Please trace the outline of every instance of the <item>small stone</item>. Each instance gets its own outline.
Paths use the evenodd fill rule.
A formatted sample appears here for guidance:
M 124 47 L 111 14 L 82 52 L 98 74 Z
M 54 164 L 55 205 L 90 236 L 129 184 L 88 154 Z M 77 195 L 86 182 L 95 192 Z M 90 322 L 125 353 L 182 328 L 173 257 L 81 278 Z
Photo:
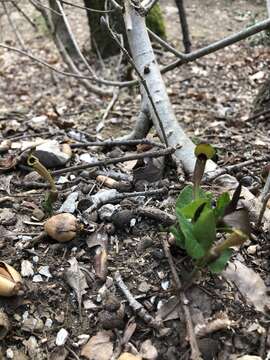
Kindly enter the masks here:
M 38 270 L 39 274 L 44 276 L 48 278 L 51 278 L 52 276 L 49 270 L 49 266 L 41 266 Z
M 26 260 L 22 260 L 21 265 L 21 273 L 22 277 L 26 277 L 33 276 L 34 274 L 33 264 L 30 261 Z
M 252 245 L 247 248 L 247 252 L 248 254 L 253 255 L 257 252 L 258 248 L 258 245 Z
M 143 293 L 147 293 L 151 288 L 151 286 L 148 282 L 144 281 L 140 283 L 138 287 L 138 290 Z
M 60 145 L 57 141 L 53 140 L 48 140 L 42 144 L 37 146 L 35 151 L 34 154 L 39 160 L 46 168 L 55 168 L 60 167 L 66 164 L 70 159 L 72 154 L 69 145 L 67 144 Z
M 32 213 L 33 217 L 37 219 L 38 221 L 42 221 L 43 220 L 45 216 L 44 212 L 40 209 L 39 208 L 35 208 Z
M 86 344 L 90 337 L 88 334 L 82 334 L 78 336 L 78 345 L 81 346 L 85 344 Z
M 13 359 L 14 355 L 14 354 L 13 350 L 9 348 L 10 349 L 7 349 L 6 353 L 6 357 L 9 359 Z
M 62 205 L 59 210 L 59 213 L 72 213 L 72 215 L 75 211 L 77 206 L 77 201 L 79 194 L 77 191 L 75 192 L 70 193 Z
M 66 342 L 68 338 L 69 334 L 64 328 L 61 328 L 58 332 L 56 337 L 56 341 L 55 342 L 57 346 L 63 346 Z
M 45 322 L 45 327 L 50 328 L 51 328 L 53 323 L 52 319 L 48 318 L 47 318 Z
M 92 301 L 88 299 L 89 300 L 85 300 L 83 303 L 83 306 L 85 310 L 94 310 L 98 308 L 98 306 Z
M 34 274 L 33 279 L 32 281 L 38 283 L 39 282 L 43 282 L 42 276 L 40 275 L 35 275 Z

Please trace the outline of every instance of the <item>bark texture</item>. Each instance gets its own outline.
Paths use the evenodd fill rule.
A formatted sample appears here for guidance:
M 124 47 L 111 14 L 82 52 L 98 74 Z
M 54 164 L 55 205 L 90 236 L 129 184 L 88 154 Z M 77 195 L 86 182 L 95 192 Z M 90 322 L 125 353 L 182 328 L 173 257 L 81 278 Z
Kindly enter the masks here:
M 97 49 L 103 58 L 107 58 L 111 56 L 119 54 L 120 50 L 118 46 L 112 41 L 111 37 L 100 25 L 100 18 L 105 14 L 91 12 L 87 12 L 88 21 L 91 34 L 91 47 L 95 52 Z M 165 25 L 160 6 L 157 3 L 151 10 L 148 16 L 146 21 L 149 28 L 158 35 L 163 38 L 165 38 Z M 113 31 L 123 35 L 124 39 L 124 45 L 126 49 L 129 49 L 128 45 L 128 41 L 126 35 L 124 22 L 122 16 L 120 16 L 119 12 L 114 12 L 109 14 L 110 21 L 110 25 Z M 105 0 L 84 0 L 85 6 L 91 8 L 98 10 L 105 10 Z

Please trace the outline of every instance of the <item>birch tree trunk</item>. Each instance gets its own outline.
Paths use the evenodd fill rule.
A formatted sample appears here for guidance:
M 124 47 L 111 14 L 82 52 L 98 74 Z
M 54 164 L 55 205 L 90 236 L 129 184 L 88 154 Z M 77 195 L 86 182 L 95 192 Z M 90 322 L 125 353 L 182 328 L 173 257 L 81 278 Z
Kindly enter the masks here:
M 133 7 L 127 4 L 130 8 L 128 14 L 130 12 L 132 28 L 130 29 L 127 28 L 127 33 L 129 44 L 133 59 L 138 69 L 145 79 L 147 85 L 151 94 L 154 103 L 164 128 L 169 146 L 182 146 L 175 153 L 177 159 L 181 161 L 187 173 L 192 174 L 194 168 L 195 162 L 194 150 L 195 146 L 185 133 L 179 124 L 176 118 L 173 110 L 157 63 L 155 57 L 147 31 L 144 17 L 139 15 Z M 158 120 L 149 101 L 148 100 L 148 105 L 151 118 L 160 138 L 162 139 L 162 134 Z M 147 97 L 145 90 L 141 86 L 141 91 L 143 98 Z M 215 163 L 210 163 L 208 169 L 215 169 Z

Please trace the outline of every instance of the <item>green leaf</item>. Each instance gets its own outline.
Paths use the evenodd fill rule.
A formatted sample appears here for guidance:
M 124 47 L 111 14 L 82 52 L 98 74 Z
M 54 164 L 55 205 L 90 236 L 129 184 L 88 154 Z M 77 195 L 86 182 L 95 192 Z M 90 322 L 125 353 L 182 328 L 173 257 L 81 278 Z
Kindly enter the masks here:
M 176 209 L 181 209 L 181 210 L 185 217 L 189 218 L 193 218 L 194 215 L 196 211 L 204 202 L 208 202 L 211 208 L 210 203 L 212 199 L 212 194 L 201 189 L 199 189 L 199 198 L 195 200 L 193 200 L 193 186 L 189 185 L 188 184 L 181 192 L 176 202 Z
M 215 211 L 216 218 L 219 218 L 223 216 L 224 215 L 224 211 L 226 207 L 230 202 L 230 196 L 228 192 L 224 192 L 218 197 L 216 206 Z
M 216 221 L 214 213 L 215 212 L 211 209 L 204 208 L 200 215 L 198 219 L 195 223 L 193 227 L 193 233 L 196 238 L 202 246 L 206 252 L 207 251 L 208 251 L 216 239 Z
M 171 226 L 170 228 L 170 232 L 172 233 L 175 238 L 176 241 L 176 245 L 182 248 L 183 249 L 185 249 L 185 238 L 182 232 L 179 228 L 178 226 Z
M 230 258 L 232 253 L 232 249 L 228 249 L 224 251 L 219 258 L 212 263 L 208 265 L 208 267 L 212 273 L 219 273 L 224 270 L 225 267 Z
M 180 209 L 181 212 L 186 218 L 193 219 L 194 216 L 199 207 L 203 204 L 205 204 L 208 202 L 204 199 L 198 199 L 191 202 L 191 203 L 184 207 Z
M 193 200 L 193 187 L 192 185 L 188 185 L 181 191 L 176 202 L 176 207 L 177 209 L 181 209 L 181 208 L 186 206 L 192 202 Z
M 185 249 L 190 256 L 194 259 L 198 259 L 204 256 L 205 252 L 203 248 L 200 244 L 195 237 L 193 233 L 193 227 L 192 223 L 187 220 L 183 215 L 179 209 L 176 209 L 176 213 L 178 220 L 180 228 L 185 238 Z

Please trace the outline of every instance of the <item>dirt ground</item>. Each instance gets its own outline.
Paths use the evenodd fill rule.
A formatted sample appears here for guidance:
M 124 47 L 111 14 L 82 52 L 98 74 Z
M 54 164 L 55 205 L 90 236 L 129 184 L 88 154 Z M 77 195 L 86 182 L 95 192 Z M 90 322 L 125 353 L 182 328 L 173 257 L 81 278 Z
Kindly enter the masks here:
M 158 195 L 127 197 L 98 212 L 84 212 L 93 203 L 92 196 L 102 189 L 108 189 L 104 180 L 97 180 L 98 169 L 65 174 L 61 179 L 55 177 L 59 194 L 54 210 L 58 210 L 71 193 L 77 198 L 70 202 L 79 221 L 84 224 L 84 228 L 75 239 L 67 243 L 58 243 L 47 237 L 39 241 L 34 240 L 43 230 L 42 203 L 47 191 L 46 182 L 35 174 L 23 163 L 12 166 L 12 162 L 31 141 L 49 139 L 74 145 L 72 158 L 66 166 L 99 159 L 120 157 L 137 152 L 135 147 L 76 147 L 74 143 L 118 137 L 128 133 L 134 126 L 140 103 L 139 89 L 121 90 L 114 106 L 104 121 L 101 120 L 112 98 L 89 93 L 76 79 L 64 77 L 37 64 L 27 57 L 0 47 L 0 193 L 0 227 L 2 234 L 0 241 L 0 259 L 24 274 L 24 295 L 8 298 L 0 297 L 0 307 L 9 317 L 10 330 L 0 343 L 0 359 L 88 359 L 97 360 L 116 359 L 124 352 L 133 353 L 136 359 L 191 359 L 183 313 L 172 311 L 161 326 L 155 327 L 140 317 L 128 303 L 115 278 L 117 270 L 132 294 L 153 318 L 170 307 L 168 301 L 174 295 L 175 290 L 168 261 L 164 253 L 161 240 L 164 235 L 158 220 L 137 211 L 147 206 L 173 214 L 178 191 L 190 180 L 177 173 L 175 168 L 168 168 L 156 182 L 134 181 L 134 161 L 101 167 L 102 176 L 108 173 L 123 184 L 125 193 L 165 188 L 171 190 Z M 258 35 L 192 63 L 183 65 L 164 77 L 177 119 L 194 142 L 206 141 L 212 144 L 218 151 L 218 163 L 222 166 L 234 165 L 250 159 L 258 159 L 254 164 L 230 173 L 240 179 L 257 197 L 263 186 L 262 170 L 269 162 L 269 142 L 270 128 L 267 117 L 250 118 L 254 99 L 260 86 L 268 77 L 270 51 L 263 34 Z M 215 323 L 216 327 L 200 336 L 198 342 L 204 359 L 233 360 L 245 355 L 256 356 L 242 359 L 266 359 L 270 352 L 269 311 L 265 308 L 259 310 L 246 293 L 220 275 L 212 275 L 206 272 L 199 277 L 187 292 L 193 325 Z M 193 49 L 197 49 L 265 18 L 266 11 L 263 1 L 205 0 L 189 0 L 186 5 Z M 37 57 L 62 70 L 66 68 L 46 30 L 39 13 L 25 1 L 21 0 L 18 4 L 36 24 L 37 30 L 8 2 L 7 7 L 25 45 Z M 246 274 L 247 285 L 268 302 L 269 270 L 269 233 L 253 229 L 251 239 L 233 256 L 254 272 Z M 168 41 L 179 49 L 182 48 L 178 13 L 173 1 L 162 0 L 161 4 L 165 16 Z M 67 8 L 67 13 L 82 50 L 87 49 L 86 18 L 81 10 Z M 2 7 L 0 13 L 0 43 L 21 48 Z M 179 275 L 184 282 L 192 268 L 191 261 L 182 250 L 172 247 L 172 252 Z M 115 59 L 104 65 L 91 56 L 90 63 L 102 77 L 116 80 Z M 159 64 L 165 65 L 174 60 L 174 56 L 158 49 L 157 53 Z M 214 184 L 207 184 L 207 188 L 222 191 Z M 8 148 L 3 150 L 3 141 L 9 139 Z M 66 342 L 61 343 L 61 336 L 67 335 Z M 111 217 L 111 211 L 116 211 L 118 216 Z M 11 163 L 9 171 L 3 170 Z

